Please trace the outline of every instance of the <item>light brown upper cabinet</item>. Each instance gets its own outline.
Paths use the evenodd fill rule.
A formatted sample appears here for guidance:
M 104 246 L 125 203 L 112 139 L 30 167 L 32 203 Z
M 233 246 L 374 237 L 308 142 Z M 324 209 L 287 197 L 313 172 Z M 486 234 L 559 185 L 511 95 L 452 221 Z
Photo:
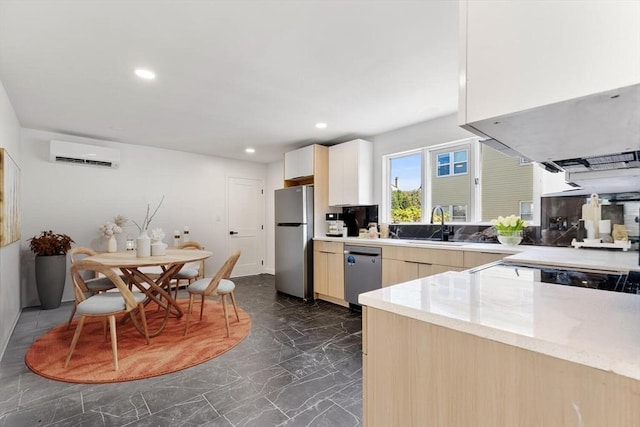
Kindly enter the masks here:
M 373 155 L 372 142 L 358 139 L 329 147 L 329 206 L 372 205 L 372 177 Z

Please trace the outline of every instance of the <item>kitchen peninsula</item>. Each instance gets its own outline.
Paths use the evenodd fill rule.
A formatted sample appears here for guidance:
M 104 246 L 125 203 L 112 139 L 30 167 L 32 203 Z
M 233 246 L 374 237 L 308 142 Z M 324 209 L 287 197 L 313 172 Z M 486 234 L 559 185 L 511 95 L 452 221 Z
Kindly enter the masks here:
M 360 295 L 359 301 L 363 306 L 364 417 L 367 426 L 401 425 L 405 426 L 590 425 L 624 426 L 635 425 L 640 417 L 640 315 L 640 295 L 627 294 L 543 283 L 534 275 L 522 274 L 517 278 L 501 276 L 499 269 L 475 272 L 448 272 L 387 287 Z M 563 248 L 531 248 L 507 259 L 522 262 L 573 265 L 638 270 L 637 252 L 627 254 Z

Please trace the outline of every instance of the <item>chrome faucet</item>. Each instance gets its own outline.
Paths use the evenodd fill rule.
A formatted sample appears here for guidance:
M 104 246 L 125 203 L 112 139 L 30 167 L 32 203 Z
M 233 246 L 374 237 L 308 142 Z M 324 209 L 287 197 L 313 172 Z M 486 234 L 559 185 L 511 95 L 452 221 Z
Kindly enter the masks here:
M 431 224 L 435 223 L 434 222 L 434 215 L 438 210 L 440 213 L 441 221 L 440 236 L 440 240 L 443 241 L 448 240 L 448 236 L 447 234 L 445 238 L 446 225 L 445 227 L 444 216 L 444 212 L 443 208 L 439 205 L 438 205 L 433 208 L 431 215 Z

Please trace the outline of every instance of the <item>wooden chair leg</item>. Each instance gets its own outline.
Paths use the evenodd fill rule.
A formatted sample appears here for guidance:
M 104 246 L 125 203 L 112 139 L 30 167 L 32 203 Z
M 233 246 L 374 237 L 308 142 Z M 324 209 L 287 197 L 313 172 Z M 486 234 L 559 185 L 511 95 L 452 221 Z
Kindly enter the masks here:
M 68 321 L 67 329 L 69 329 L 71 325 L 73 319 L 75 315 L 77 307 L 77 303 L 75 300 L 74 302 L 71 314 Z
M 188 309 L 186 315 L 185 324 L 184 335 L 186 336 L 188 329 L 189 320 L 191 315 L 194 298 L 194 294 L 189 293 L 189 302 Z
M 238 312 L 236 302 L 235 297 L 233 292 L 230 293 L 231 299 L 233 306 L 237 319 L 238 323 L 240 321 Z
M 201 296 L 201 302 L 200 317 L 200 321 L 202 321 L 204 305 L 205 303 L 205 296 L 203 293 Z
M 70 347 L 68 354 L 66 358 L 64 367 L 67 368 L 68 365 L 71 357 L 76 345 L 82 329 L 84 323 L 85 317 L 81 316 L 77 325 Z
M 145 304 L 142 303 L 138 304 L 138 309 L 140 313 L 141 317 L 141 322 L 142 322 L 146 344 L 148 345 L 150 344 L 149 337 L 148 329 L 147 325 L 146 316 L 144 309 L 144 305 Z
M 111 335 L 112 349 L 114 364 L 115 371 L 118 371 L 118 362 L 117 347 L 117 343 L 116 322 L 115 315 L 111 315 L 109 318 L 109 324 Z
M 105 342 L 109 341 L 108 340 L 108 331 L 107 318 L 105 317 L 103 317 L 103 333 Z
M 222 294 L 221 297 L 223 308 L 225 318 L 225 322 L 227 333 L 227 337 L 230 337 L 230 331 L 228 317 L 227 309 L 227 305 L 225 297 L 225 294 Z

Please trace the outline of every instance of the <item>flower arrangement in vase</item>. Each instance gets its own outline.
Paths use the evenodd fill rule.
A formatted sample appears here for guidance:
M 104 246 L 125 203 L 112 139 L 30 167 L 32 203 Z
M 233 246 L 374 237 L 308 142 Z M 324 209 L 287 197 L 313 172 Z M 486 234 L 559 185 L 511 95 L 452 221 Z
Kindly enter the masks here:
M 109 221 L 104 224 L 99 228 L 104 238 L 107 239 L 107 252 L 117 252 L 117 243 L 115 235 L 122 233 L 123 229 L 127 222 L 126 218 L 120 215 L 115 217 L 113 222 Z
M 506 217 L 500 216 L 496 219 L 491 220 L 491 223 L 498 233 L 498 240 L 501 244 L 510 245 L 518 245 L 522 240 L 522 234 L 524 227 L 528 226 L 527 222 L 522 220 L 521 217 L 514 215 L 510 215 Z

